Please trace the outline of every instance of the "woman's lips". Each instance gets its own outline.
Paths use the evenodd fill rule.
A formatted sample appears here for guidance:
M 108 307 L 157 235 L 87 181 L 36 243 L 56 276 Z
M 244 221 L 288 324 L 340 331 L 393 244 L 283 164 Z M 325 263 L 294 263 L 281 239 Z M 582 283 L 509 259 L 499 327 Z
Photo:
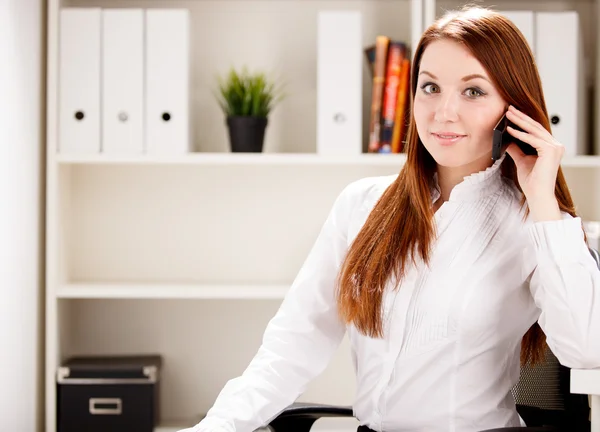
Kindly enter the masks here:
M 438 133 L 432 133 L 432 135 L 440 145 L 452 145 L 459 141 L 467 135 L 458 134 L 451 132 L 440 132 Z

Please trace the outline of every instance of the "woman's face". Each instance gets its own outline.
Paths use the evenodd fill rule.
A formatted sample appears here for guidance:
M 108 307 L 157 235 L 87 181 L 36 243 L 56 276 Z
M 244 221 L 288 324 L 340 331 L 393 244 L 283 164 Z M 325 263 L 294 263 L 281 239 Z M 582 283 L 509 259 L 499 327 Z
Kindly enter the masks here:
M 491 159 L 493 128 L 508 106 L 496 89 L 479 61 L 462 44 L 449 40 L 440 40 L 430 44 L 425 50 L 422 56 L 413 108 L 416 125 L 421 140 L 438 165 L 446 167 L 472 167 L 474 171 L 483 169 L 492 163 Z

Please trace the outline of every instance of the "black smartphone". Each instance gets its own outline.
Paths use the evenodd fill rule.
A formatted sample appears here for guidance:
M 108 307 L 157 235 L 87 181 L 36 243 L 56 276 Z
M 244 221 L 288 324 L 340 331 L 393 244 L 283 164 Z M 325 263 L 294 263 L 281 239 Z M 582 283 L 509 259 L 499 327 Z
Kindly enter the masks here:
M 531 145 L 520 140 L 510 134 L 507 129 L 509 125 L 515 129 L 523 131 L 520 127 L 516 126 L 513 122 L 509 121 L 505 114 L 504 114 L 493 129 L 492 158 L 495 161 L 499 159 L 506 148 L 512 142 L 516 143 L 523 152 L 527 155 L 536 155 L 537 152 Z

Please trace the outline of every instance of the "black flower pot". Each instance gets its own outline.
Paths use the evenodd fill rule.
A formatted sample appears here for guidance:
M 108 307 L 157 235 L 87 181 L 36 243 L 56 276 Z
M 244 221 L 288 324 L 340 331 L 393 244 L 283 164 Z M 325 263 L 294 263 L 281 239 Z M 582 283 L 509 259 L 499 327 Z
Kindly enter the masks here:
M 269 120 L 265 117 L 245 116 L 229 116 L 226 120 L 229 132 L 230 143 L 232 152 L 262 152 L 266 126 Z

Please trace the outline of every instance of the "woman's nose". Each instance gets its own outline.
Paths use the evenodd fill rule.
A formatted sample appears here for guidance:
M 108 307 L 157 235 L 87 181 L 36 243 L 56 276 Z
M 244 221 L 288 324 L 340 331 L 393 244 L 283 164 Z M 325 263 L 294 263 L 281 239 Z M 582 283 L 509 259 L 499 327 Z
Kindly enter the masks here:
M 435 121 L 442 123 L 449 122 L 457 121 L 458 119 L 459 99 L 457 95 L 451 94 L 441 94 L 436 107 L 435 112 Z

